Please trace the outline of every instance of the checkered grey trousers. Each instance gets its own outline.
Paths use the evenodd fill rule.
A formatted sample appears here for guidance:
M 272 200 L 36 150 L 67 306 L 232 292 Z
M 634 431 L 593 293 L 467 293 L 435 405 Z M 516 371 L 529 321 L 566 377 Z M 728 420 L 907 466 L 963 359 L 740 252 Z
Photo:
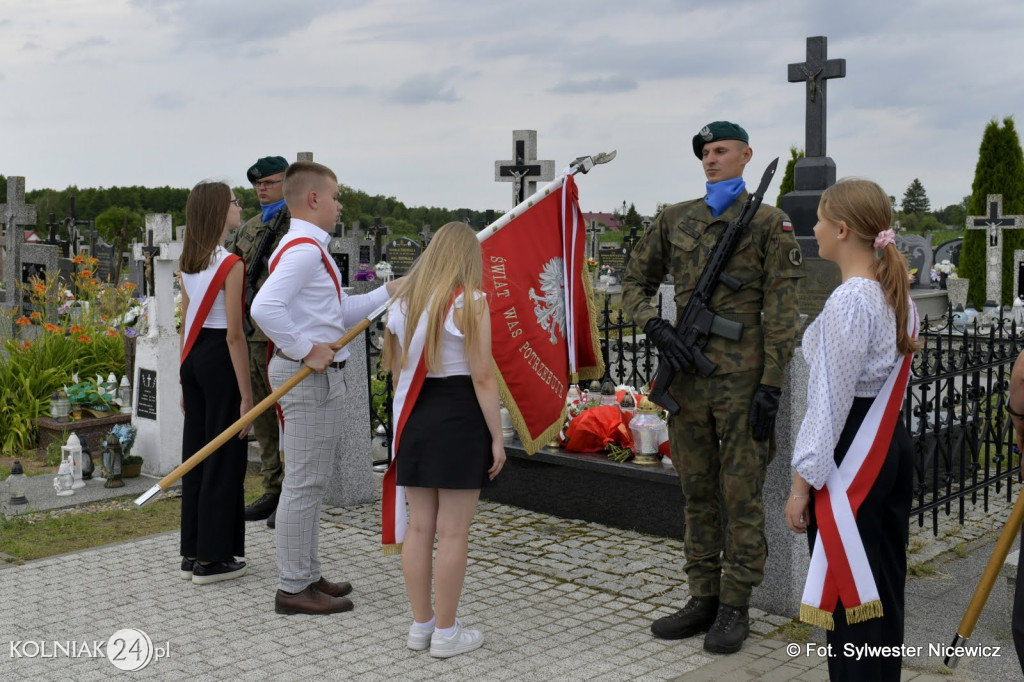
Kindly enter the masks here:
M 279 589 L 292 593 L 299 592 L 321 577 L 318 544 L 320 508 L 340 443 L 343 400 L 347 391 L 343 369 L 328 368 L 324 373 L 312 373 L 279 400 L 285 422 L 282 444 L 285 455 L 285 476 L 277 509 L 276 524 L 277 561 L 280 574 Z M 284 359 L 276 355 L 269 362 L 268 373 L 273 388 L 282 385 L 302 367 L 302 363 Z

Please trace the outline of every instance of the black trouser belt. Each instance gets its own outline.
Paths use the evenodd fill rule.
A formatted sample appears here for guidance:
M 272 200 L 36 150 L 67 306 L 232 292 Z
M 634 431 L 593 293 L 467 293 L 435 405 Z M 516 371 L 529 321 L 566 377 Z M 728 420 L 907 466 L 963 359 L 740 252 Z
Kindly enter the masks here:
M 346 365 L 346 361 L 328 363 L 327 368 L 343 369 Z M 300 360 L 296 360 L 287 356 L 283 352 L 279 350 L 275 350 L 275 355 L 283 359 L 293 362 L 301 362 Z

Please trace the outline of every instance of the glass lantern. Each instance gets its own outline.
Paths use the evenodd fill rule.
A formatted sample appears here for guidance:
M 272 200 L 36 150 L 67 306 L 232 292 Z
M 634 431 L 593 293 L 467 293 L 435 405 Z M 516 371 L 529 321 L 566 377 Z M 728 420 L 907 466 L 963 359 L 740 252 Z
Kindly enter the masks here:
M 658 407 L 645 397 L 641 402 L 629 425 L 633 438 L 634 463 L 640 465 L 657 465 L 661 463 L 659 449 L 662 434 L 666 424 L 658 415 Z
M 16 460 L 13 464 L 10 475 L 7 480 L 7 484 L 9 495 L 8 508 L 11 513 L 16 514 L 27 507 L 28 501 L 26 494 L 27 486 L 27 479 L 20 461 Z
M 118 400 L 120 404 L 121 412 L 131 414 L 133 409 L 133 396 L 131 386 L 126 375 L 121 377 L 121 380 L 118 389 Z
M 125 486 L 122 476 L 122 449 L 119 441 L 117 437 L 111 433 L 107 435 L 104 441 L 104 448 L 102 453 L 104 465 L 106 469 L 106 481 L 104 485 L 105 488 L 117 488 Z
M 601 405 L 613 405 L 618 406 L 618 403 L 614 385 L 610 380 L 606 380 L 601 388 Z
M 51 418 L 55 421 L 61 423 L 65 423 L 69 421 L 70 406 L 70 402 L 66 394 L 62 389 L 54 392 L 51 397 L 50 406 Z

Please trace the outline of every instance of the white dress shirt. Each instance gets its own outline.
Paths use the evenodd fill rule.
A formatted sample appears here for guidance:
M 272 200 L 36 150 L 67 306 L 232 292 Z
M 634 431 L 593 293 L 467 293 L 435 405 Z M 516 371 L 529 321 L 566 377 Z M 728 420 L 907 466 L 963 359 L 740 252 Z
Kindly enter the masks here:
M 808 366 L 807 410 L 798 433 L 792 458 L 792 466 L 814 489 L 820 489 L 826 482 L 834 460 L 834 453 L 855 397 L 876 397 L 900 357 L 896 344 L 896 319 L 879 282 L 854 276 L 843 283 L 829 297 L 822 311 L 805 332 L 801 348 Z
M 339 302 L 338 289 L 328 272 L 321 254 L 327 252 L 330 235 L 312 223 L 292 217 L 288 231 L 271 257 L 271 262 L 288 243 L 299 237 L 310 237 L 319 244 L 320 248 L 308 243 L 295 244 L 283 254 L 257 294 L 251 306 L 251 316 L 282 353 L 295 360 L 303 360 L 317 343 L 335 343 L 347 330 L 389 299 L 385 285 L 366 294 L 347 296 L 343 291 Z M 342 276 L 332 258 L 328 257 L 327 262 L 340 286 Z M 344 361 L 351 355 L 346 346 L 335 354 L 334 361 Z

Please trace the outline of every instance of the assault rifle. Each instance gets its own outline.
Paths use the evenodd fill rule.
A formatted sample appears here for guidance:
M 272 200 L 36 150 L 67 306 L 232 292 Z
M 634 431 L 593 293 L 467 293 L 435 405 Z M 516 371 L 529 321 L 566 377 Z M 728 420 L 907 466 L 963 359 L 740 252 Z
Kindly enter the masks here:
M 768 166 L 755 193 L 748 196 L 739 217 L 728 224 L 717 242 L 676 327 L 676 331 L 692 356 L 693 365 L 702 376 L 708 376 L 718 367 L 701 352 L 711 334 L 737 341 L 742 337 L 743 324 L 720 317 L 707 307 L 719 281 L 735 292 L 743 285 L 739 280 L 724 273 L 725 268 L 742 233 L 750 224 L 762 202 L 763 196 L 776 170 L 778 162 L 777 157 Z M 675 373 L 667 362 L 661 360 L 654 378 L 649 399 L 676 416 L 681 408 L 669 392 Z
M 246 336 L 252 336 L 254 329 L 250 317 L 251 306 L 258 289 L 260 277 L 270 254 L 269 251 L 282 225 L 287 209 L 283 206 L 278 212 L 271 226 L 263 232 L 252 258 L 251 266 L 247 270 L 246 277 L 245 306 L 243 320 L 243 329 Z

